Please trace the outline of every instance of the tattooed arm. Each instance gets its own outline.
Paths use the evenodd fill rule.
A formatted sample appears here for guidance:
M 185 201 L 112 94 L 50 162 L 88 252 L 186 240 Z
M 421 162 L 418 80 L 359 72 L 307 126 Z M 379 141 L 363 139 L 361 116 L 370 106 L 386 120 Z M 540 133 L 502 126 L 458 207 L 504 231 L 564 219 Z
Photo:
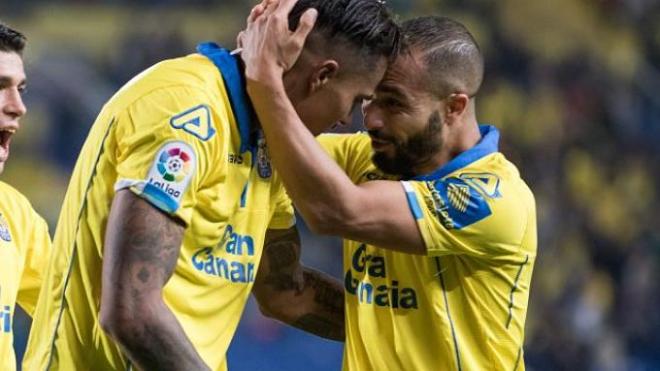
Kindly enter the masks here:
M 102 294 L 100 319 L 102 328 L 117 342 L 133 364 L 144 370 L 209 370 L 189 340 L 175 317 L 163 300 L 162 289 L 172 275 L 179 255 L 184 229 L 182 225 L 128 190 L 121 190 L 116 195 L 113 202 L 106 231 L 103 263 Z
M 328 339 L 343 341 L 345 337 L 344 318 L 344 301 L 343 287 L 339 281 L 323 273 L 304 267 L 300 263 L 300 239 L 297 229 L 294 227 L 287 230 L 271 230 L 267 232 L 263 255 L 253 290 L 255 296 L 264 315 L 281 321 L 303 330 Z

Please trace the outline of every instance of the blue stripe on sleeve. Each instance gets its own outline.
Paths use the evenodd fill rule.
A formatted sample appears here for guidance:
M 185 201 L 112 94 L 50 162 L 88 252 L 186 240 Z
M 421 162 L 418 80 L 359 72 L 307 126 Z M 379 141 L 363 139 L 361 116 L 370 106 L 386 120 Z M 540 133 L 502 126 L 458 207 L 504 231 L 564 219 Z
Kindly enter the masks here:
M 402 182 L 404 189 L 406 193 L 406 197 L 411 211 L 415 219 L 419 220 L 424 218 L 424 216 L 418 201 L 414 190 L 411 185 L 407 182 Z
M 179 203 L 177 202 L 170 196 L 159 188 L 151 184 L 146 184 L 142 193 L 142 195 L 145 199 L 153 204 L 153 205 L 167 213 L 171 214 L 175 212 L 179 207 Z

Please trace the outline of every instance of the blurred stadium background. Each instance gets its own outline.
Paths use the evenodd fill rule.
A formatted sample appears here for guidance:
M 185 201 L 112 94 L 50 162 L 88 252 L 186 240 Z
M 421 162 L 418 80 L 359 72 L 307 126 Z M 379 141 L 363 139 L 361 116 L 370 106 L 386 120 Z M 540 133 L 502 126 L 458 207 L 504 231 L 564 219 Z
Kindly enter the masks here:
M 503 152 L 517 164 L 537 196 L 539 224 L 539 258 L 536 264 L 527 321 L 526 360 L 529 370 L 660 370 L 660 144 L 660 0 L 389 0 L 402 18 L 428 14 L 445 14 L 463 21 L 474 32 L 487 57 L 487 75 L 478 103 L 480 121 L 498 125 L 503 131 Z M 24 192 L 54 228 L 70 172 L 87 132 L 104 101 L 133 75 L 159 60 L 190 53 L 199 41 L 214 40 L 231 47 L 253 1 L 223 0 L 1 0 L 0 18 L 29 36 L 26 58 L 30 89 L 26 97 L 29 112 L 13 144 L 11 160 L 1 178 Z M 229 352 L 231 370 L 339 370 L 341 363 L 341 344 L 323 341 L 263 318 L 251 302 Z M 306 263 L 342 277 L 341 252 L 338 240 L 304 234 Z M 25 318 L 16 321 L 16 327 L 26 328 Z M 360 129 L 358 116 L 353 129 Z

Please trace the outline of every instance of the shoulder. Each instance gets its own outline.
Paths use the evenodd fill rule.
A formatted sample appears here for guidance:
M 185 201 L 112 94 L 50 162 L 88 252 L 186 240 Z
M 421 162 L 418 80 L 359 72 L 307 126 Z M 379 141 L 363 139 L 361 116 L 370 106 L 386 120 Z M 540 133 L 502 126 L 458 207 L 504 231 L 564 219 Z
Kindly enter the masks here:
M 13 211 L 24 210 L 32 210 L 32 207 L 29 201 L 25 196 L 12 186 L 0 180 L 0 200 L 2 200 L 3 205 L 11 205 Z
M 370 139 L 367 133 L 363 132 L 357 132 L 359 133 L 347 134 L 341 134 L 331 133 L 323 134 L 317 137 L 318 142 L 328 151 L 335 151 L 339 149 L 346 151 L 359 152 L 365 152 L 370 153 L 371 151 Z
M 19 229 L 23 229 L 36 223 L 45 223 L 44 219 L 34 210 L 29 200 L 25 196 L 12 186 L 4 182 L 0 181 L 0 202 L 1 206 L 0 211 L 4 220 L 11 225 L 13 230 Z
M 424 205 L 438 222 L 446 229 L 470 235 L 474 233 L 485 242 L 520 246 L 531 225 L 535 227 L 535 209 L 533 193 L 521 178 L 517 169 L 500 153 L 494 153 L 479 160 L 469 166 L 438 180 L 415 182 L 415 188 L 422 196 Z
M 138 111 L 148 107 L 155 113 L 160 110 L 167 111 L 173 106 L 177 111 L 182 106 L 188 106 L 198 101 L 226 103 L 224 99 L 219 99 L 221 95 L 225 94 L 222 78 L 218 70 L 210 60 L 198 54 L 192 54 L 184 57 L 162 61 L 154 65 L 137 75 L 128 82 L 111 98 L 106 106 L 115 111 L 119 111 L 130 108 Z M 212 108 L 216 110 L 220 108 L 225 109 L 224 104 L 214 104 Z

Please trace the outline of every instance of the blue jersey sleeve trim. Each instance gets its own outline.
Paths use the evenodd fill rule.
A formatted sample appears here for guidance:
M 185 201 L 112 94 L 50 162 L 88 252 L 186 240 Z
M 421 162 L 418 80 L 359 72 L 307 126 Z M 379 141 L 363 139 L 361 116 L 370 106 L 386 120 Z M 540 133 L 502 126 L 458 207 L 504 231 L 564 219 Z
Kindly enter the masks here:
M 417 220 L 423 219 L 424 215 L 417 199 L 416 194 L 414 190 L 410 184 L 406 182 L 402 182 L 406 195 L 409 207 L 416 221 Z
M 431 173 L 414 177 L 412 180 L 427 181 L 431 181 L 440 179 L 488 155 L 498 151 L 500 133 L 496 127 L 488 125 L 481 125 L 479 128 L 481 133 L 482 139 L 472 148 L 462 153 L 446 164 Z
M 256 139 L 251 136 L 253 123 L 256 119 L 256 115 L 253 108 L 245 87 L 245 79 L 239 63 L 238 56 L 232 54 L 227 50 L 212 42 L 198 44 L 197 51 L 211 60 L 219 70 L 224 80 L 233 113 L 236 119 L 240 134 L 241 142 L 240 152 L 243 153 L 252 149 L 256 144 Z
M 242 192 L 240 199 L 240 206 L 241 208 L 245 208 L 247 203 L 247 193 L 249 185 L 249 184 L 250 183 L 246 184 Z
M 178 210 L 179 204 L 169 196 L 169 195 L 159 188 L 151 184 L 146 184 L 141 194 L 145 199 L 161 210 L 169 214 L 172 214 Z

